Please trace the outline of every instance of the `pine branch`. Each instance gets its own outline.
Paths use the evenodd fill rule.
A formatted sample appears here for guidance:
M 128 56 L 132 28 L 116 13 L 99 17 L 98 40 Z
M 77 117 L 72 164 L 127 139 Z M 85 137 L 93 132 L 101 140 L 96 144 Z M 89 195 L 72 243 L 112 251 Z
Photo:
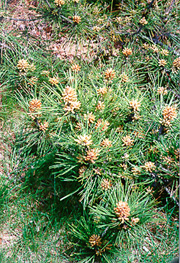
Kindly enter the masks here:
M 167 15 L 170 13 L 175 2 L 175 0 L 172 0 L 170 5 L 169 9 L 167 8 L 165 12 L 166 16 Z

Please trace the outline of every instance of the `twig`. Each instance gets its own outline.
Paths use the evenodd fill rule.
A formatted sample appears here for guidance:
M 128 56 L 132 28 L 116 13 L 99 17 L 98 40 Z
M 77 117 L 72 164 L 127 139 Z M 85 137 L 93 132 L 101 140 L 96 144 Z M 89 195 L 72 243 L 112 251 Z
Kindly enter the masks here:
M 145 25 L 140 25 L 138 30 L 135 32 L 131 34 L 129 33 L 124 34 L 127 35 L 130 37 L 140 33 L 144 26 Z M 146 12 L 144 15 L 144 17 L 146 17 L 148 13 L 150 8 L 152 8 L 153 4 L 155 0 L 153 0 L 148 4 Z M 114 32 L 118 34 L 119 33 L 121 32 Z
M 154 0 L 152 0 L 149 4 L 147 8 L 148 10 L 152 7 L 154 2 L 156 1 Z
M 160 129 L 159 127 L 159 131 L 158 140 L 161 139 L 159 137 L 161 137 L 159 136 L 164 134 L 164 127 L 161 123 Z
M 109 228 L 108 226 L 104 231 L 101 236 L 102 237 L 105 235 Z
M 131 36 L 133 36 L 140 33 L 143 28 L 143 25 L 141 25 L 138 30 L 130 35 Z
M 73 21 L 69 19 L 62 15 L 58 12 L 60 17 L 72 24 L 73 24 Z M 50 9 L 51 7 L 51 6 L 49 2 L 47 1 L 49 0 L 45 0 L 45 1 L 47 4 Z M 60 10 L 59 9 L 59 11 L 60 11 Z
M 167 89 L 169 90 L 173 93 L 174 93 L 175 96 L 180 99 L 180 95 L 178 94 L 176 94 L 176 92 L 170 88 Z
M 164 44 L 160 41 L 159 40 L 157 35 L 156 34 L 154 38 L 152 38 L 152 41 L 156 44 L 158 44 L 165 47 L 176 55 L 179 55 L 179 53 L 175 51 L 175 50 L 168 46 Z M 169 33 L 165 33 L 167 34 L 161 34 L 161 36 L 167 36 L 168 37 L 172 35 Z
M 166 48 L 172 52 L 176 55 L 179 56 L 179 53 L 175 51 L 175 50 L 168 46 L 164 44 L 160 41 L 159 40 L 157 35 L 155 35 L 155 37 L 150 39 L 150 38 L 146 36 L 144 37 L 140 35 L 139 37 L 144 40 L 144 39 L 154 43 L 154 44 L 158 44 Z M 169 33 L 170 34 L 166 33 L 168 34 L 163 34 L 165 35 L 168 37 L 172 35 Z M 162 34 L 161 34 L 162 37 L 164 35 Z
M 2 18 L 16 21 L 25 21 L 23 22 L 28 21 L 26 22 L 35 21 L 40 19 L 43 17 L 41 17 L 34 19 L 24 19 L 18 18 L 20 19 L 16 18 L 4 17 Z
M 73 21 L 60 14 L 59 16 L 65 20 L 72 24 L 75 23 Z
M 168 194 L 169 194 L 170 198 L 172 198 L 179 208 L 179 203 L 176 199 L 171 193 L 167 187 L 163 185 L 163 187 Z M 164 184 L 164 180 L 162 178 L 158 178 L 156 174 L 155 173 L 151 173 L 151 175 L 153 178 L 154 179 L 155 179 L 161 183 L 163 182 Z
M 51 6 L 49 2 L 47 1 L 49 0 L 45 0 L 46 4 L 47 2 L 48 7 L 52 8 L 51 7 Z
M 172 0 L 170 5 L 169 10 L 167 7 L 167 10 L 165 12 L 166 15 L 168 15 L 172 9 L 173 6 L 175 2 L 175 0 Z
M 0 50 L 2 48 L 6 48 L 11 49 L 9 46 L 4 43 L 0 43 L 0 47 L 1 45 Z
M 35 118 L 34 121 L 39 129 L 40 125 L 39 122 L 37 118 Z
M 179 207 L 179 203 L 176 199 L 171 193 L 167 187 L 164 187 L 166 191 L 169 195 L 174 201 Z
M 153 0 L 148 4 L 146 12 L 144 15 L 144 17 L 146 17 L 148 13 L 150 8 L 152 8 L 153 4 L 155 0 Z M 140 25 L 139 29 L 137 31 L 130 35 L 131 36 L 133 36 L 140 33 L 144 26 L 145 25 Z

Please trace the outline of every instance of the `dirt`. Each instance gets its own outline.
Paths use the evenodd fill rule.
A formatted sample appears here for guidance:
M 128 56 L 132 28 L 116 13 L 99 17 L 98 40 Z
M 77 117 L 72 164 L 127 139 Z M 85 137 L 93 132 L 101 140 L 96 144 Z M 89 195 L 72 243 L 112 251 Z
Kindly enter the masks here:
M 64 35 L 59 34 L 58 40 L 53 40 L 53 36 L 52 27 L 50 22 L 46 22 L 42 19 L 40 14 L 38 14 L 35 10 L 37 3 L 33 1 L 24 0 L 24 1 L 12 0 L 8 6 L 7 11 L 7 15 L 4 15 L 2 29 L 2 34 L 6 35 L 10 33 L 15 36 L 20 38 L 23 33 L 24 38 L 27 38 L 28 41 L 35 41 L 43 40 L 47 42 L 47 50 L 51 50 L 55 56 L 61 59 L 67 59 L 71 61 L 73 60 L 75 56 L 87 61 L 91 61 L 96 55 L 98 48 L 98 44 L 91 41 L 87 41 L 78 45 Z

